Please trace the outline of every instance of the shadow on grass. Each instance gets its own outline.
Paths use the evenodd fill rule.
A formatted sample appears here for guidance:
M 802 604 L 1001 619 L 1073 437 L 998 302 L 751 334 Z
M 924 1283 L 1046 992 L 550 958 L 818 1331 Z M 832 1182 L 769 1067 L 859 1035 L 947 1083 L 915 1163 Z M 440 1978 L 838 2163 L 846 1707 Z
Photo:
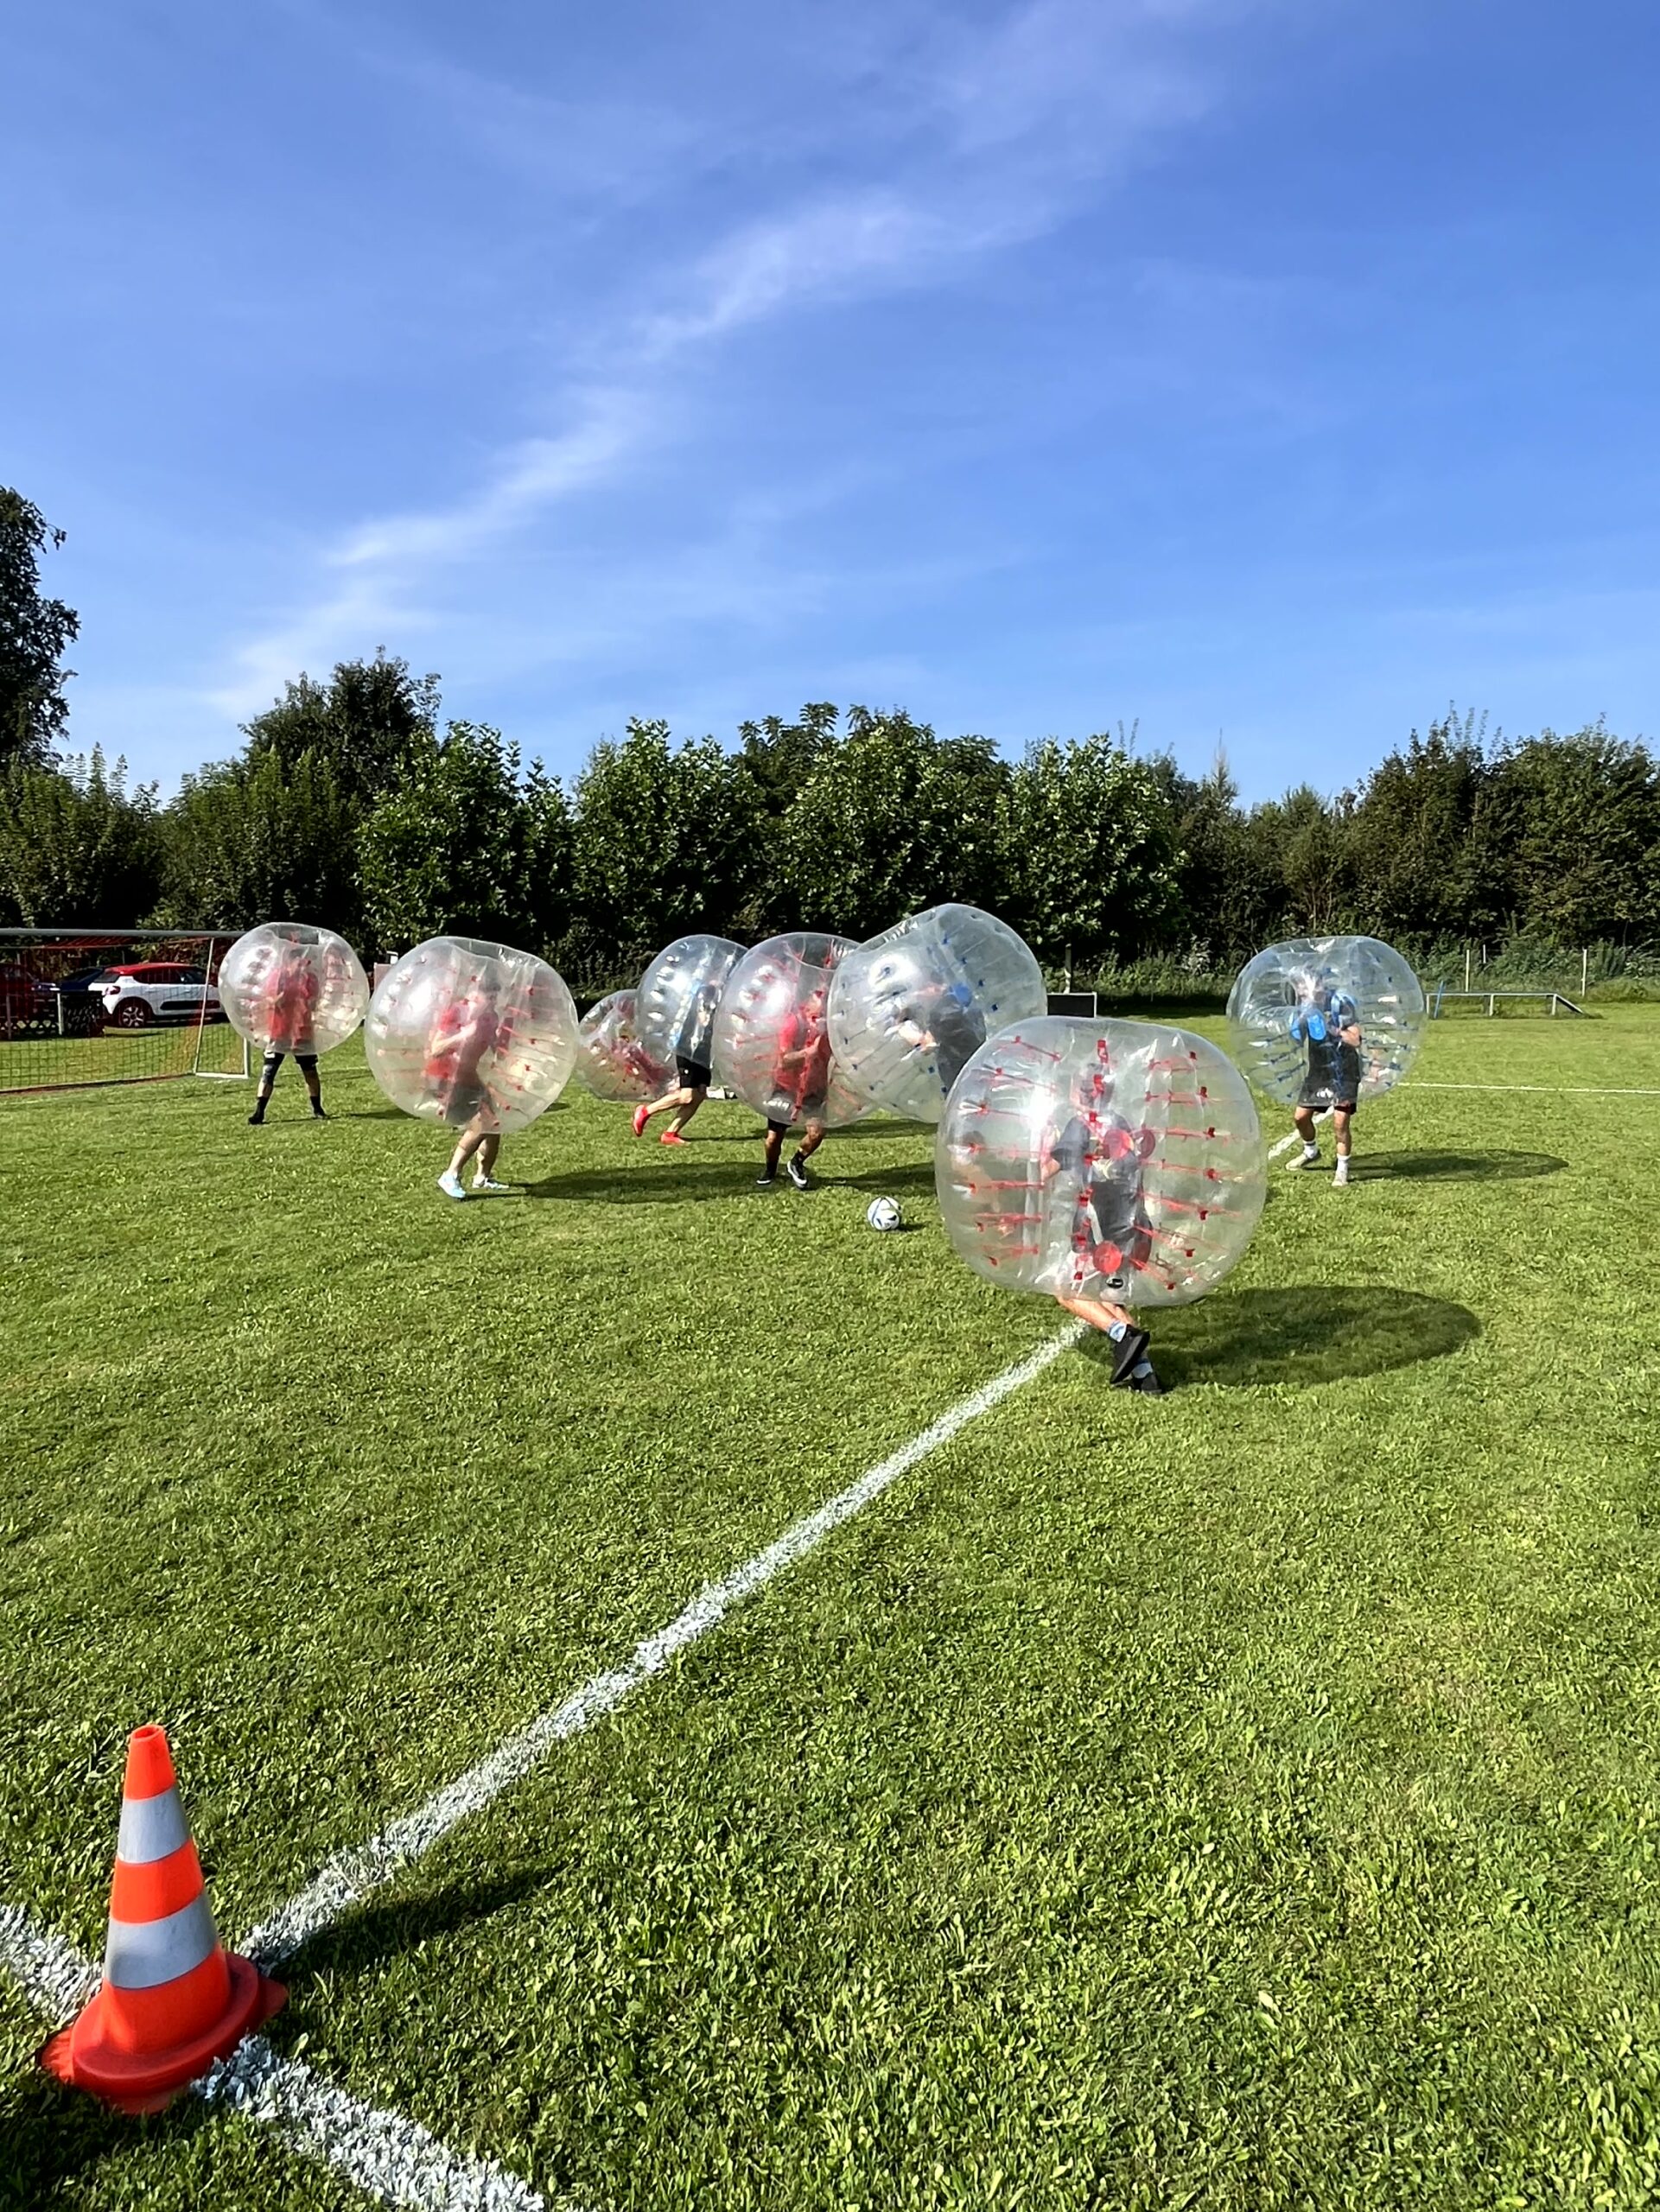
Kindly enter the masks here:
M 851 1141 L 886 1140 L 895 1141 L 914 1139 L 926 1140 L 932 1150 L 935 1132 L 931 1125 L 883 1118 L 855 1123 L 830 1132 L 825 1142 L 833 1147 Z M 704 1145 L 728 1147 L 751 1145 L 759 1146 L 764 1126 L 758 1119 L 753 1129 L 746 1132 L 715 1131 L 697 1125 L 687 1137 L 688 1149 Z M 648 1130 L 646 1145 L 659 1141 Z
M 165 2113 L 140 2120 L 114 2113 L 86 2094 L 67 2089 L 33 2066 L 11 2078 L 0 2099 L 0 2212 L 26 2212 L 56 2201 L 70 2184 L 141 2139 L 185 2139 L 204 2127 L 221 2126 L 231 2117 L 223 2105 L 207 2106 L 197 2096 L 184 2094 Z M 289 2049 L 305 2024 L 307 1985 L 321 1970 L 356 1971 L 416 1948 L 425 1940 L 480 1921 L 546 1888 L 552 1876 L 548 1869 L 531 1869 L 500 1879 L 372 1905 L 321 1931 L 277 1974 L 290 1988 L 289 2004 L 265 2032 L 278 2050 Z
M 555 1878 L 554 1869 L 537 1866 L 484 1881 L 463 1883 L 406 1897 L 391 1897 L 353 1911 L 310 1938 L 292 1958 L 275 1971 L 291 1987 L 289 2007 L 270 2024 L 270 2038 L 280 2046 L 297 2031 L 289 2022 L 303 2023 L 306 1982 L 321 1973 L 355 1973 L 380 1961 L 409 1954 L 432 1937 L 444 1936 L 487 1919 L 527 1897 L 542 1894 Z
M 1160 1377 L 1172 1385 L 1246 1387 L 1278 1383 L 1308 1386 L 1377 1374 L 1452 1354 L 1481 1333 L 1479 1318 L 1462 1306 L 1427 1295 L 1380 1286 L 1310 1286 L 1245 1291 L 1146 1317 L 1153 1336 L 1152 1354 Z M 1110 1366 L 1112 1349 L 1103 1338 L 1091 1338 L 1081 1348 L 1084 1357 Z
M 1416 1151 L 1361 1155 L 1354 1160 L 1351 1172 L 1355 1182 L 1396 1179 L 1441 1181 L 1533 1179 L 1563 1171 L 1568 1163 L 1555 1155 L 1516 1150 L 1485 1150 L 1481 1151 Z
M 140 2140 L 184 2140 L 205 2126 L 223 2126 L 226 2115 L 205 2107 L 200 2098 L 187 2093 L 163 2114 L 138 2119 L 116 2113 L 83 2093 L 64 2088 L 31 2063 L 27 2071 L 13 2076 L 0 2106 L 0 2212 L 27 2212 L 64 2200 L 75 2183 Z
M 750 1160 L 728 1155 L 716 1162 L 690 1161 L 677 1151 L 671 1158 L 626 1168 L 571 1171 L 520 1185 L 524 1196 L 533 1200 L 638 1205 L 726 1200 L 752 1192 L 762 1160 L 760 1142 L 752 1140 Z M 809 1163 L 815 1189 L 893 1192 L 932 1190 L 935 1177 L 932 1162 L 912 1162 L 849 1175 L 837 1174 L 829 1146 Z M 779 1189 L 789 1188 L 780 1170 Z

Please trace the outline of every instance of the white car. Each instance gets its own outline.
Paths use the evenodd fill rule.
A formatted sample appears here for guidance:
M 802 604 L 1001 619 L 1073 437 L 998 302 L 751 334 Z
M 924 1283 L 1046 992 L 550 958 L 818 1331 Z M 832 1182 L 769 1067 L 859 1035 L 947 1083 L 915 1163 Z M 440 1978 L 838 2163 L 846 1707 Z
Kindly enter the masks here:
M 203 969 L 175 963 L 153 962 L 128 964 L 110 971 L 92 988 L 103 1000 L 105 1026 L 126 1029 L 143 1028 L 156 1023 L 194 1022 L 202 1018 L 205 1001 L 207 1020 L 219 1018 L 220 996 Z

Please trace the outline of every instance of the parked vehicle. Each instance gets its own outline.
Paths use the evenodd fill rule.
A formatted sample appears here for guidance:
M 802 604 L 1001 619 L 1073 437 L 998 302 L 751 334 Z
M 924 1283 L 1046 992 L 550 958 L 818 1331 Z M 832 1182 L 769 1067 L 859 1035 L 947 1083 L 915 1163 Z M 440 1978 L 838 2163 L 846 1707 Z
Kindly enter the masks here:
M 0 963 L 0 1037 L 39 1033 L 53 1018 L 53 1002 L 49 988 L 41 980 L 18 964 Z
M 48 985 L 52 1025 L 61 1036 L 92 1036 L 101 1033 L 105 1022 L 105 1009 L 101 987 L 111 972 L 104 965 L 77 971 Z
M 98 988 L 103 998 L 105 1023 L 119 1029 L 140 1029 L 156 1023 L 195 1021 L 203 1018 L 212 1020 L 222 1018 L 219 994 L 203 969 L 175 963 L 148 962 L 119 964 L 107 970 Z

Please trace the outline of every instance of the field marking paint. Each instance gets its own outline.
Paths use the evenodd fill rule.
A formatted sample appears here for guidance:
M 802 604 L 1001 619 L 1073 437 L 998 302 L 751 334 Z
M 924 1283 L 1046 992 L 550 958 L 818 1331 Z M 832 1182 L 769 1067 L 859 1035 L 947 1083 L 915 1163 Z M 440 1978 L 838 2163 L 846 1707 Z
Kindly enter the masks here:
M 1604 1089 L 1588 1086 L 1549 1086 L 1528 1084 L 1485 1084 L 1421 1081 L 1410 1084 L 1410 1089 L 1485 1092 L 1518 1092 L 1556 1096 L 1586 1096 L 1600 1097 L 1660 1096 L 1660 1087 Z
M 1300 1133 L 1294 1128 L 1267 1148 L 1266 1159 L 1270 1161 L 1278 1158 L 1297 1143 L 1301 1141 Z M 1331 1118 L 1332 1109 L 1326 1108 L 1315 1115 L 1314 1119 L 1317 1126 Z
M 528 2184 L 488 2161 L 454 2152 L 407 2115 L 366 2104 L 319 2076 L 300 2060 L 279 2054 L 262 2036 L 251 2036 L 190 2088 L 211 2107 L 221 2106 L 275 2131 L 290 2151 L 310 2162 L 328 2167 L 378 2202 L 416 2212 L 549 2212 L 545 2200 Z M 60 1935 L 36 1923 L 16 1906 L 0 1905 L 0 1964 L 38 2013 L 54 2024 L 74 2014 L 99 1986 L 99 1972 Z
M 1080 1320 L 949 1408 L 932 1425 L 812 1512 L 790 1525 L 777 1540 L 715 1584 L 708 1585 L 675 1619 L 639 1643 L 620 1667 L 597 1674 L 448 1785 L 369 1840 L 328 1860 L 305 1888 L 250 1936 L 244 1948 L 263 1965 L 276 1967 L 368 1895 L 426 1854 L 459 1824 L 480 1812 L 532 1770 L 559 1744 L 585 1731 L 716 1626 L 730 1610 L 801 1560 L 889 1487 L 899 1477 L 1040 1374 L 1088 1332 Z

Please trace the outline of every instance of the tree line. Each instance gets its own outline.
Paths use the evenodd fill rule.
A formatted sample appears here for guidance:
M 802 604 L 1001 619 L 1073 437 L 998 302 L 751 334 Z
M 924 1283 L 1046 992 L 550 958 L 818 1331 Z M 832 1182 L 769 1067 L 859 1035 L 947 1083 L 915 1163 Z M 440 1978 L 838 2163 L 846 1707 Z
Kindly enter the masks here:
M 1449 712 L 1333 798 L 1307 787 L 1244 808 L 1223 760 L 1200 778 L 1135 747 L 1133 732 L 1034 742 L 1013 760 L 981 736 L 943 737 L 905 711 L 817 704 L 741 724 L 731 747 L 643 719 L 596 746 L 567 787 L 488 725 L 442 718 L 438 680 L 385 655 L 339 664 L 326 682 L 302 676 L 242 729 L 239 752 L 191 775 L 169 801 L 100 757 L 64 754 L 60 656 L 75 618 L 53 601 L 42 632 L 5 620 L 0 560 L 0 922 L 238 929 L 277 914 L 326 921 L 376 955 L 447 931 L 499 939 L 546 953 L 579 990 L 629 980 L 671 934 L 696 927 L 747 940 L 808 923 L 865 938 L 911 910 L 951 897 L 988 906 L 1018 927 L 1053 975 L 1070 968 L 1078 981 L 1154 954 L 1196 977 L 1227 968 L 1275 937 L 1356 929 L 1386 936 L 1421 957 L 1457 941 L 1643 944 L 1660 936 L 1660 769 L 1647 750 L 1596 725 L 1509 742 Z M 51 541 L 31 508 L 22 524 L 36 555 Z

